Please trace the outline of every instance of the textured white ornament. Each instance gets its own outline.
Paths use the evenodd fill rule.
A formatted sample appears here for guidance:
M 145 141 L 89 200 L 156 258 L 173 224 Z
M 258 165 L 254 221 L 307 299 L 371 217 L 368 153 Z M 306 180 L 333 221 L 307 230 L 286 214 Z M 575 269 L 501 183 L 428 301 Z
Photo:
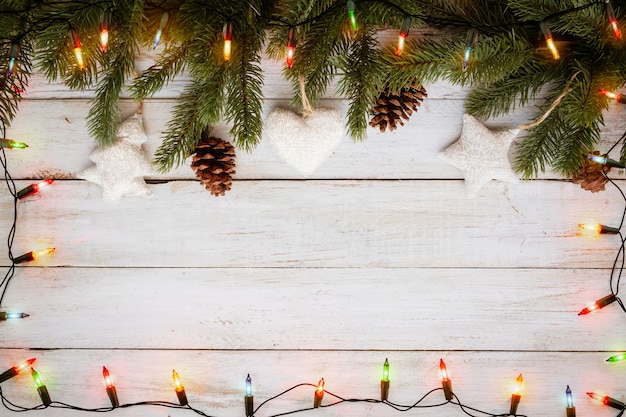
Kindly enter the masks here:
M 519 132 L 519 129 L 499 131 L 493 131 L 489 129 L 469 114 L 464 114 L 463 119 L 463 126 L 460 138 L 438 155 L 442 160 L 460 169 L 464 173 L 466 187 L 470 196 L 474 197 L 478 190 L 493 179 L 513 183 L 519 182 L 519 178 L 512 169 L 508 157 L 508 151 L 512 142 Z
M 314 172 L 332 153 L 339 143 L 343 135 L 343 120 L 339 112 L 333 109 L 321 108 L 313 110 L 306 116 L 302 116 L 289 110 L 281 108 L 276 108 L 269 115 L 265 123 L 265 133 L 275 152 L 288 164 L 306 176 Z
M 143 179 L 144 176 L 154 174 L 152 166 L 140 146 L 148 140 L 144 130 L 141 113 L 136 113 L 121 123 L 117 131 L 115 141 L 111 146 L 97 149 L 91 153 L 90 159 L 96 164 L 76 174 L 78 177 L 102 186 L 103 190 L 102 197 L 106 200 L 118 200 L 123 196 L 138 196 L 147 197 L 153 195 Z

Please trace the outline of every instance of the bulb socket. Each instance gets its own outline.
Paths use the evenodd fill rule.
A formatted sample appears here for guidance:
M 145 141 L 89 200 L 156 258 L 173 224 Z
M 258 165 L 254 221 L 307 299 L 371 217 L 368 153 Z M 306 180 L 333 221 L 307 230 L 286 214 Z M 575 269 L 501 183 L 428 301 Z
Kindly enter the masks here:
M 185 406 L 188 405 L 188 401 L 185 390 L 183 389 L 179 390 L 176 390 L 176 394 L 178 398 L 179 402 L 181 406 Z
M 251 394 L 250 396 L 246 396 L 244 397 L 245 407 L 245 412 L 247 417 L 251 417 L 253 415 L 254 409 L 254 404 L 253 397 Z
M 514 415 L 518 414 L 517 413 L 518 406 L 519 404 L 521 399 L 521 395 L 517 394 L 512 394 L 509 414 Z
M 115 408 L 119 407 L 119 401 L 117 396 L 116 389 L 114 386 L 110 386 L 105 388 L 110 401 L 113 408 Z
M 390 385 L 390 381 L 381 380 L 381 401 L 385 401 L 388 400 L 389 390 Z
M 45 406 L 49 406 L 52 402 L 49 394 L 47 389 L 45 385 L 41 385 L 43 386 L 37 387 L 37 391 L 42 401 Z

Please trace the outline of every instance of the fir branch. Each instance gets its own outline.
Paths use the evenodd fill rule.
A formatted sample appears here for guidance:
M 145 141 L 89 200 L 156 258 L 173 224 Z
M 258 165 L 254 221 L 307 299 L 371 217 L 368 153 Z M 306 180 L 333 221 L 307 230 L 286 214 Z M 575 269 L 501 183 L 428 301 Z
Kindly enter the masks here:
M 366 131 L 368 124 L 368 115 L 380 91 L 384 88 L 385 80 L 382 62 L 379 57 L 378 44 L 371 29 L 361 31 L 345 56 L 341 66 L 344 72 L 338 86 L 338 94 L 350 100 L 350 106 L 347 115 L 347 125 L 350 136 L 356 140 L 364 140 L 366 136 Z
M 225 99 L 225 113 L 227 121 L 234 123 L 229 133 L 233 138 L 235 145 L 250 151 L 258 144 L 262 135 L 263 74 L 260 65 L 260 52 L 264 39 L 264 31 L 260 28 L 256 31 L 246 31 L 241 41 L 241 52 L 235 65 L 231 66 L 228 75 L 227 89 Z
M 158 61 L 136 77 L 129 89 L 132 96 L 137 100 L 142 100 L 152 96 L 158 92 L 184 70 L 187 63 L 186 61 L 189 51 L 189 42 L 182 45 L 169 47 L 161 56 Z

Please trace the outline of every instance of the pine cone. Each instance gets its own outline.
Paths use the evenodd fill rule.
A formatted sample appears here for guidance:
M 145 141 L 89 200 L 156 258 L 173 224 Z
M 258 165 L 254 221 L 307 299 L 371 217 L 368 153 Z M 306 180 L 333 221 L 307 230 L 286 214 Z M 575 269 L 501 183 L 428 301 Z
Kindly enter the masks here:
M 403 119 L 408 121 L 413 112 L 417 110 L 427 93 L 423 86 L 414 82 L 400 90 L 399 94 L 394 94 L 387 88 L 381 93 L 374 106 L 371 111 L 373 116 L 369 123 L 370 127 L 378 127 L 381 132 L 385 132 L 388 127 L 390 131 L 395 130 L 399 124 L 404 126 Z
M 192 169 L 196 172 L 196 177 L 200 179 L 200 183 L 215 196 L 225 195 L 225 192 L 231 189 L 232 181 L 231 175 L 235 173 L 235 149 L 230 143 L 219 138 L 203 133 L 201 138 L 195 148 L 191 165 Z
M 573 174 L 572 183 L 580 185 L 583 189 L 593 192 L 593 193 L 605 190 L 605 186 L 608 180 L 603 173 L 608 173 L 612 167 L 596 163 L 585 157 L 583 164 L 583 167 L 577 172 Z M 593 155 L 600 155 L 599 151 L 594 151 Z

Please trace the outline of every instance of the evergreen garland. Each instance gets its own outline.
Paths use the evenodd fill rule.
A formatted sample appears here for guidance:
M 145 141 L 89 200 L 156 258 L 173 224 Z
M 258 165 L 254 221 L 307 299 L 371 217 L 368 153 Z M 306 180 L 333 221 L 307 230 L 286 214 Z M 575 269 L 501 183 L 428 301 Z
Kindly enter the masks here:
M 137 0 L 0 0 L 0 119 L 8 125 L 15 115 L 21 96 L 35 67 L 50 80 L 62 79 L 70 89 L 96 88 L 87 123 L 91 134 L 102 146 L 111 143 L 120 118 L 118 100 L 125 84 L 137 101 L 151 97 L 185 70 L 192 79 L 180 97 L 154 161 L 162 172 L 182 164 L 195 148 L 203 131 L 224 119 L 232 125 L 231 132 L 235 146 L 251 151 L 262 137 L 263 74 L 260 66 L 263 52 L 276 59 L 284 59 L 287 32 L 294 27 L 298 36 L 293 68 L 284 68 L 285 79 L 293 84 L 294 104 L 301 105 L 300 80 L 306 80 L 305 93 L 313 107 L 336 77 L 338 95 L 348 100 L 347 131 L 357 141 L 366 137 L 367 120 L 379 92 L 386 88 L 397 91 L 414 79 L 426 85 L 443 79 L 468 88 L 467 111 L 480 118 L 499 116 L 526 105 L 542 94 L 545 98 L 535 114 L 540 117 L 566 89 L 566 93 L 543 122 L 529 130 L 516 152 L 515 167 L 527 179 L 549 168 L 569 176 L 582 166 L 584 154 L 595 149 L 608 100 L 597 92 L 601 89 L 616 91 L 626 83 L 626 57 L 624 41 L 616 39 L 606 17 L 606 0 L 426 0 L 418 2 L 395 0 L 355 0 L 358 30 L 351 29 L 345 0 L 164 0 L 157 2 Z M 412 17 L 412 29 L 423 28 L 436 32 L 436 36 L 410 36 L 402 54 L 395 56 L 395 46 L 379 44 L 377 30 L 400 27 L 405 17 Z M 140 47 L 150 47 L 162 16 L 170 14 L 155 64 L 138 75 L 133 72 L 135 56 Z M 80 35 L 86 68 L 78 70 L 67 36 L 71 27 Z M 101 16 L 105 10 L 110 12 L 110 44 L 107 52 L 100 51 L 98 35 Z M 562 58 L 554 61 L 539 30 L 541 21 L 549 25 Z M 222 53 L 224 23 L 233 22 L 232 58 L 225 63 Z M 462 64 L 469 29 L 479 34 L 466 70 Z M 19 44 L 18 69 L 8 78 L 7 69 L 12 44 Z M 623 1 L 611 0 L 621 27 Z M 626 160 L 626 148 L 622 148 L 622 160 Z

